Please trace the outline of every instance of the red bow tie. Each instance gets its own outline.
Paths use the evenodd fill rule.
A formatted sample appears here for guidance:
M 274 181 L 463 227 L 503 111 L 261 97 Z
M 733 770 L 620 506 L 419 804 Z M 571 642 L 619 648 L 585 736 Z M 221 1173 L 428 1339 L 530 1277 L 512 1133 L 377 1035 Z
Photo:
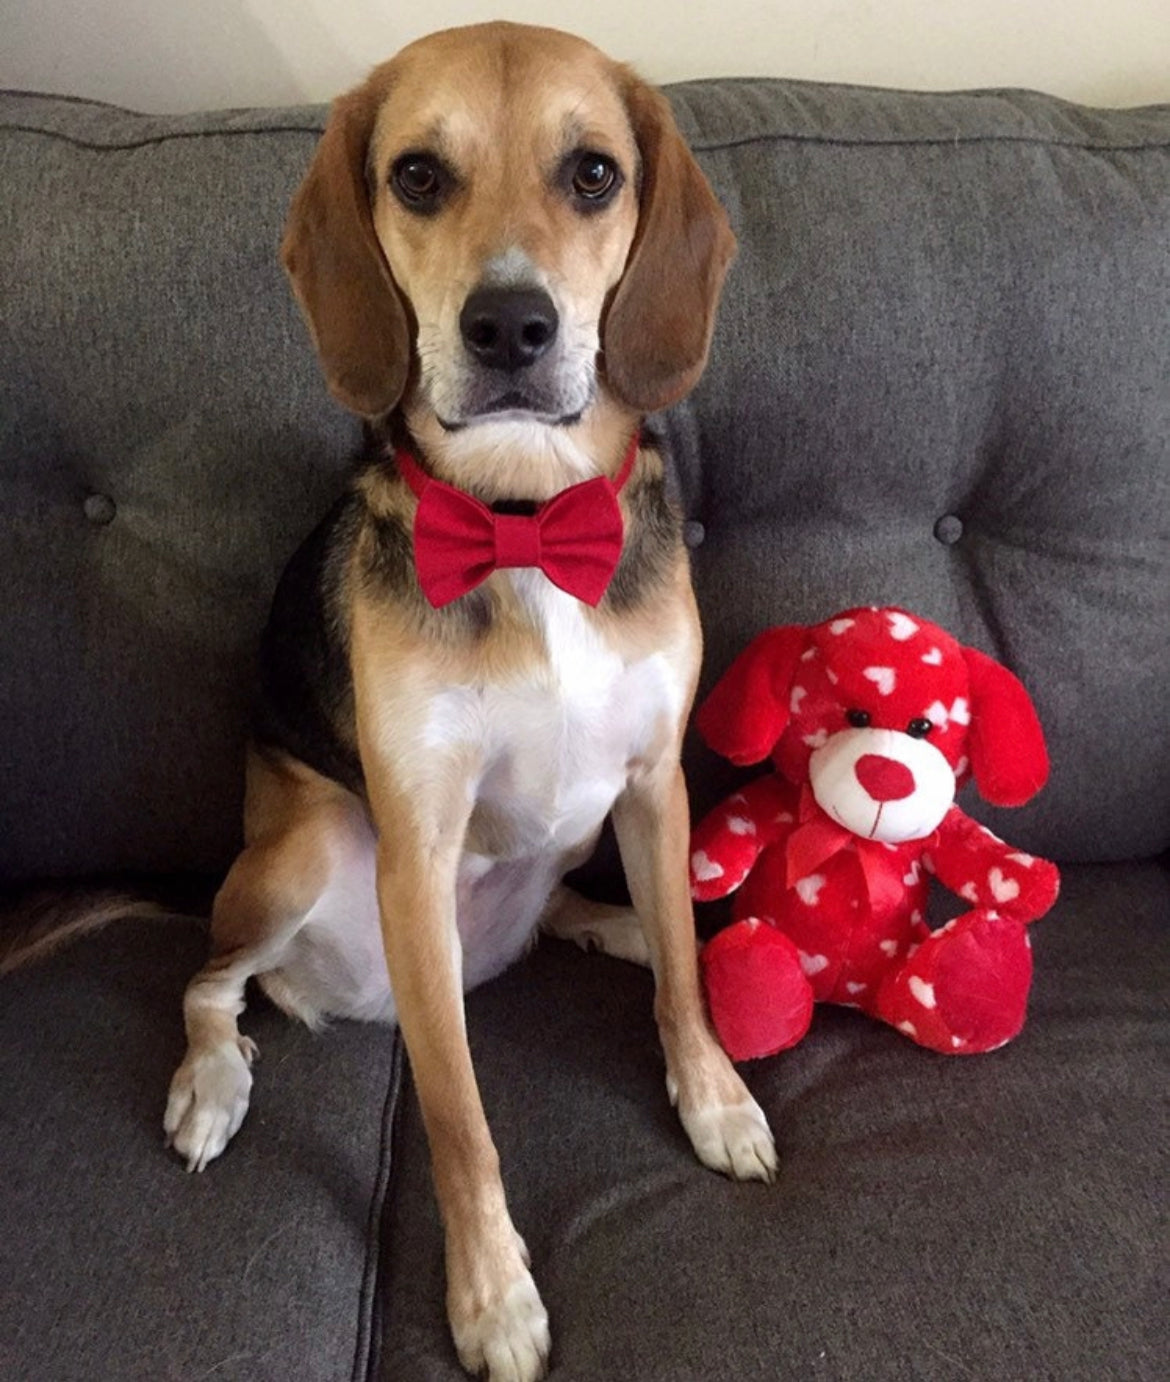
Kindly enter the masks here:
M 593 607 L 602 599 L 620 559 L 625 524 L 616 498 L 629 476 L 637 456 L 640 438 L 635 432 L 616 478 L 599 477 L 568 487 L 528 515 L 497 514 L 480 500 L 425 473 L 409 453 L 400 449 L 395 456 L 398 469 L 418 498 L 413 530 L 416 571 L 424 595 L 432 606 L 439 609 L 479 586 L 493 572 L 501 568 L 537 567 L 557 586 Z

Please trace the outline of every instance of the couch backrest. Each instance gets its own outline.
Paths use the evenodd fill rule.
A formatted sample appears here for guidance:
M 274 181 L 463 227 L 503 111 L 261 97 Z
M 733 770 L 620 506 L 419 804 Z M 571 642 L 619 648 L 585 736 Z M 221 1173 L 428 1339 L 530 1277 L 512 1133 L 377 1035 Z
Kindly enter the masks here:
M 730 212 L 740 239 L 708 373 L 696 394 L 667 419 L 695 546 L 695 574 L 708 632 L 706 686 L 753 634 L 770 623 L 817 620 L 850 603 L 901 603 L 1009 662 L 1031 687 L 1051 739 L 1053 782 L 1033 807 L 989 820 L 1019 844 L 1067 859 L 1147 855 L 1170 843 L 1170 254 L 1170 108 L 1097 113 L 1031 94 L 917 95 L 782 82 L 720 80 L 672 88 L 681 123 Z M 357 429 L 328 398 L 275 257 L 284 210 L 321 130 L 321 109 L 146 118 L 95 104 L 16 94 L 0 97 L 0 711 L 0 878 L 124 869 L 222 868 L 239 841 L 240 756 L 255 640 L 279 567 L 340 486 Z M 690 763 L 699 808 L 726 784 L 726 771 L 696 744 Z

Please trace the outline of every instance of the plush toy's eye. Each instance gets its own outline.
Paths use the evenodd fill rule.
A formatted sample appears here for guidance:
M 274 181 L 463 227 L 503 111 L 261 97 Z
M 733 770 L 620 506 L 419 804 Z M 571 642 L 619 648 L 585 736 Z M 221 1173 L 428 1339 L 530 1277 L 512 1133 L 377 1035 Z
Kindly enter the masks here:
M 913 738 L 919 739 L 927 737 L 934 727 L 933 723 L 925 717 L 918 717 L 911 720 L 907 726 L 906 733 Z
M 855 728 L 867 728 L 871 723 L 871 715 L 867 711 L 860 709 L 851 709 L 846 712 L 846 719 L 851 726 Z

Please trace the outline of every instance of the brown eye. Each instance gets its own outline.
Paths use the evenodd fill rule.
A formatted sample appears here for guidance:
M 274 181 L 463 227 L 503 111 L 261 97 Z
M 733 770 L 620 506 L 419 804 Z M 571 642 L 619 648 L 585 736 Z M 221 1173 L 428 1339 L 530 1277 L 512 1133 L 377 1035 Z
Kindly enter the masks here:
M 445 188 L 446 182 L 445 174 L 441 164 L 430 155 L 409 153 L 399 158 L 392 167 L 391 184 L 400 201 L 413 209 L 426 210 L 432 209 Z
M 906 732 L 910 737 L 918 739 L 927 737 L 934 727 L 932 722 L 924 717 L 913 718 L 908 724 Z
M 572 175 L 572 189 L 578 197 L 591 202 L 603 201 L 615 191 L 619 181 L 619 174 L 616 164 L 607 156 L 595 153 L 584 153 L 576 162 Z

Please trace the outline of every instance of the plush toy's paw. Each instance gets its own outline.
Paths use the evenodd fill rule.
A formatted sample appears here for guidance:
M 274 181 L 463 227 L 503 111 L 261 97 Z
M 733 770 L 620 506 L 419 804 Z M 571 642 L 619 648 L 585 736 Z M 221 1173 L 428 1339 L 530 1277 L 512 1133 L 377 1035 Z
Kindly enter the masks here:
M 983 828 L 968 821 L 966 832 L 956 840 L 940 845 L 935 852 L 935 861 L 944 880 L 957 894 L 975 908 L 986 908 L 1020 921 L 1032 921 L 1048 913 L 1059 894 L 1060 878 L 1058 868 L 1048 860 L 1012 849 Z
M 931 935 L 881 987 L 876 1014 L 921 1045 L 946 1054 L 974 1054 L 994 1050 L 1016 1036 L 1023 1026 L 1032 974 L 1031 947 L 1024 925 L 986 909 L 965 913 Z
M 1014 911 L 1012 907 L 1005 908 L 1005 914 L 1014 914 L 1022 920 L 1033 920 L 1046 914 L 1057 900 L 1060 884 L 1060 876 L 1056 865 L 1047 860 L 1017 850 L 1007 855 L 1000 873 L 1000 889 L 1010 891 L 1012 882 L 1020 888 Z
M 716 935 L 701 951 L 700 960 L 710 1015 L 721 1044 L 733 1060 L 740 1061 L 767 1056 L 795 1045 L 807 1032 L 813 1013 L 813 990 L 800 965 L 799 952 L 790 939 L 768 923 L 752 918 L 737 922 Z
M 703 833 L 697 832 L 692 841 L 690 861 L 690 885 L 693 899 L 700 902 L 711 901 L 723 897 L 740 886 L 756 861 L 759 851 L 753 827 L 752 832 L 736 835 L 723 831 L 718 839 L 707 840 Z

